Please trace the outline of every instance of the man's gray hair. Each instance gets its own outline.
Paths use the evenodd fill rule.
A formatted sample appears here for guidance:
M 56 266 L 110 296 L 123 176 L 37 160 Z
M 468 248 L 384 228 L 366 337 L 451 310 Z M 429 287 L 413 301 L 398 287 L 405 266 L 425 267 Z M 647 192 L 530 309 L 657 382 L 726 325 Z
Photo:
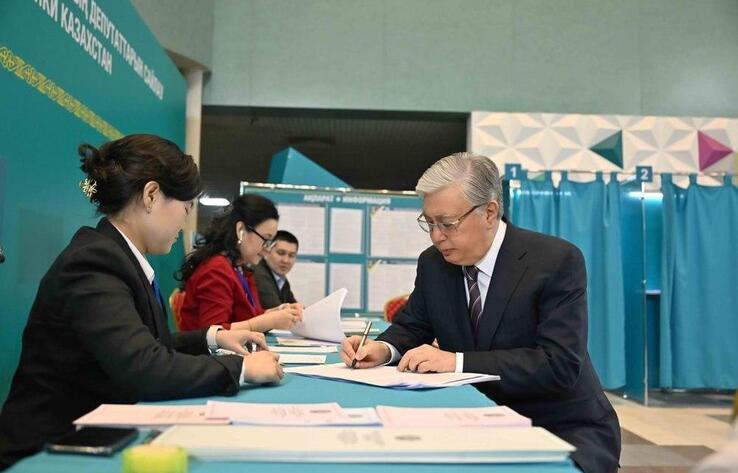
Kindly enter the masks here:
M 473 207 L 495 200 L 499 205 L 498 220 L 503 214 L 503 200 L 501 179 L 497 167 L 490 158 L 469 152 L 459 152 L 443 158 L 438 161 L 425 171 L 418 181 L 415 189 L 422 198 L 451 184 L 455 183 L 459 184 L 465 197 Z

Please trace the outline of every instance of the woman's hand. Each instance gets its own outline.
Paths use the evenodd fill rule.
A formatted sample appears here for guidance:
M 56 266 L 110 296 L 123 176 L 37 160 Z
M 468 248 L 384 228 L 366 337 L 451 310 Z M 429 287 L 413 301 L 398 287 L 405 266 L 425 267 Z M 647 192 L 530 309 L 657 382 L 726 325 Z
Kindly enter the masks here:
M 303 317 L 303 306 L 299 303 L 295 303 L 291 304 L 283 304 L 271 310 L 266 312 L 257 318 L 263 318 L 268 327 L 267 330 L 274 329 L 289 329 L 296 323 L 302 321 Z
M 262 333 L 245 330 L 228 330 L 222 329 L 217 331 L 215 338 L 217 345 L 221 348 L 229 350 L 242 355 L 248 355 L 253 349 L 249 350 L 248 346 L 254 346 L 258 349 L 268 352 L 268 348 L 264 334 Z

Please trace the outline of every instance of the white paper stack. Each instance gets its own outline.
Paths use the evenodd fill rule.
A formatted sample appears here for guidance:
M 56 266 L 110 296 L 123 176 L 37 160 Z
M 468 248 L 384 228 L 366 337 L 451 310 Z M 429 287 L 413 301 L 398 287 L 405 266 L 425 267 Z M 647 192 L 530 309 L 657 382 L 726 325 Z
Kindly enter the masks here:
M 269 346 L 270 351 L 282 354 L 283 353 L 312 353 L 316 354 L 335 353 L 337 352 L 337 348 L 334 344 L 329 346 Z
M 467 408 L 412 408 L 383 406 L 376 406 L 377 413 L 384 427 L 407 428 L 454 428 L 477 427 L 531 427 L 532 423 L 530 419 L 519 414 L 506 406 Z
M 343 363 L 314 366 L 285 368 L 285 372 L 306 376 L 353 382 L 383 387 L 403 389 L 414 389 L 450 387 L 483 382 L 500 380 L 499 376 L 474 373 L 425 373 L 401 372 L 391 366 L 384 366 L 365 369 L 350 369 Z
M 306 365 L 324 364 L 326 361 L 326 355 L 302 354 L 293 354 L 289 353 L 287 354 L 281 354 L 279 360 L 279 364 L 308 364 Z
M 203 426 L 196 427 L 174 426 L 154 440 L 153 444 L 181 446 L 191 455 L 202 460 L 229 461 L 307 462 L 340 463 L 515 463 L 562 462 L 575 448 L 542 428 L 485 428 L 447 429 L 406 429 L 363 427 L 287 427 Z
M 175 425 L 184 425 L 229 424 L 227 419 L 210 419 L 206 417 L 206 409 L 204 405 L 139 405 L 117 404 L 102 404 L 92 411 L 74 421 L 75 426 L 128 427 L 157 428 L 163 428 Z
M 296 337 L 276 337 L 276 340 L 279 345 L 285 347 L 315 347 L 332 346 L 337 347 L 338 343 L 326 342 L 327 341 L 309 339 L 301 337 Z
M 374 408 L 359 408 L 351 409 L 343 408 L 337 403 L 278 404 L 272 403 L 252 403 L 208 401 L 205 415 L 208 419 L 223 420 L 237 424 L 296 426 L 312 426 L 379 425 L 380 421 Z

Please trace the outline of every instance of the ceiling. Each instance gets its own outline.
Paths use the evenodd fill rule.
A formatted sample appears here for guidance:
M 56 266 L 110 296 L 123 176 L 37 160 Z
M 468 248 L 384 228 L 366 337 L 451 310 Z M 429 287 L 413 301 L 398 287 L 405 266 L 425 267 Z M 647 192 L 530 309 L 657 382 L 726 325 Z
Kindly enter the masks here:
M 293 147 L 355 188 L 406 190 L 414 188 L 417 179 L 425 169 L 439 158 L 466 148 L 466 114 L 436 114 L 405 112 L 382 112 L 247 108 L 208 106 L 203 108 L 203 126 L 201 156 L 202 173 L 210 194 L 229 198 L 236 192 L 240 181 L 262 182 L 266 180 L 272 155 L 288 146 Z
M 206 106 L 203 110 L 203 120 L 201 154 L 201 171 L 208 195 L 231 199 L 237 193 L 240 181 L 266 182 L 272 155 L 290 145 L 356 189 L 412 190 L 423 171 L 441 157 L 466 149 L 466 125 L 468 113 L 436 113 L 262 108 Z M 214 209 L 201 207 L 200 223 L 207 223 L 212 216 Z

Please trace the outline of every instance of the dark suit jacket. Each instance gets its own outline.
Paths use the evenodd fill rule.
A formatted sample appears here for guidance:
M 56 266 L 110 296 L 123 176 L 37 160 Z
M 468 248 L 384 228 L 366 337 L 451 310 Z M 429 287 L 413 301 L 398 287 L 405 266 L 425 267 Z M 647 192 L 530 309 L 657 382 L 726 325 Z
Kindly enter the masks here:
M 103 403 L 130 403 L 222 394 L 232 395 L 238 392 L 242 358 L 237 356 L 214 357 L 208 354 L 205 330 L 170 334 L 165 313 L 157 301 L 140 265 L 121 235 L 106 219 L 102 219 L 96 228 L 82 227 L 52 265 L 42 280 L 23 335 L 20 363 L 14 376 L 9 396 L 0 415 L 0 468 L 37 451 L 48 441 L 73 429 L 72 421 Z
M 258 265 L 254 266 L 253 270 L 257 285 L 260 300 L 263 308 L 268 309 L 278 306 L 283 303 L 292 303 L 296 302 L 295 298 L 291 290 L 289 281 L 285 280 L 282 290 L 279 289 L 273 274 L 266 261 L 263 258 Z
M 401 353 L 423 344 L 429 344 L 437 337 L 441 350 L 464 353 L 464 371 L 501 375 L 501 381 L 474 385 L 496 402 L 508 406 L 575 445 L 579 449 L 572 457 L 585 471 L 595 473 L 616 472 L 620 449 L 620 434 L 617 418 L 602 389 L 587 352 L 586 272 L 583 257 L 578 248 L 563 240 L 520 229 L 508 224 L 486 297 L 476 341 L 466 302 L 462 267 L 447 263 L 435 247 L 426 249 L 419 258 L 415 287 L 405 308 L 395 318 L 392 325 L 378 338 L 395 346 Z

